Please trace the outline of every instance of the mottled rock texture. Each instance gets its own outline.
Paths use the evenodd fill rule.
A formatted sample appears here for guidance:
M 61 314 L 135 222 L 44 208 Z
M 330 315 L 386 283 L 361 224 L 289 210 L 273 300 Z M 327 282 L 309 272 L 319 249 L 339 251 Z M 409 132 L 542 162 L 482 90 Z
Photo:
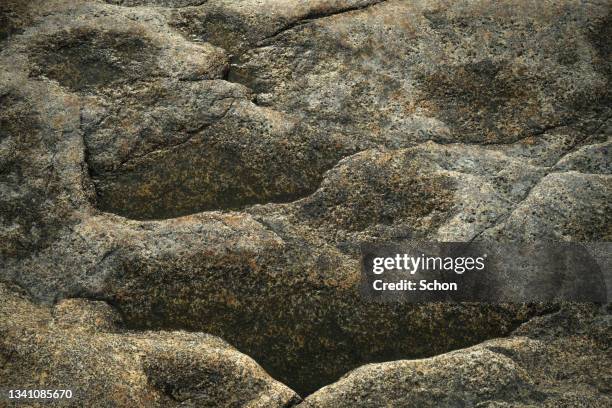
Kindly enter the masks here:
M 115 406 L 135 406 L 144 397 L 162 403 L 204 404 L 217 398 L 220 404 L 288 404 L 293 394 L 267 377 L 253 362 L 224 344 L 215 355 L 212 336 L 163 331 L 187 330 L 220 336 L 304 397 L 364 363 L 429 357 L 507 335 L 525 321 L 557 309 L 557 304 L 371 304 L 359 295 L 359 246 L 361 242 L 414 239 L 441 241 L 611 241 L 612 233 L 610 1 L 589 1 L 245 0 L 5 1 L 0 4 L 0 280 L 27 292 L 32 301 L 19 300 L 39 318 L 23 338 L 15 331 L 8 340 L 32 351 L 39 340 L 43 354 L 79 347 L 73 362 L 86 361 L 96 375 L 78 384 L 84 390 L 117 385 Z M 101 320 L 99 336 L 72 336 L 73 329 L 48 325 L 50 312 L 79 327 L 92 327 L 91 306 L 85 299 L 108 302 L 122 317 L 124 329 L 153 331 L 106 334 L 113 327 Z M 467 374 L 492 352 L 481 345 L 476 348 L 415 363 L 438 371 L 455 366 Z M 540 365 L 519 365 L 509 373 L 501 369 L 518 364 L 494 353 L 509 388 L 537 378 Z M 46 359 L 24 350 L 30 372 L 11 364 L 9 381 L 34 385 Z M 224 372 L 232 385 L 210 385 L 211 369 L 232 361 L 232 369 Z M 502 385 L 486 394 L 491 406 L 503 406 L 513 391 Z M 575 355 L 595 356 L 609 366 L 610 357 L 580 346 Z M 139 392 L 129 395 L 121 383 L 133 372 Z M 513 338 L 517 348 L 532 350 L 534 342 Z M 434 376 L 421 386 L 441 393 Z M 0 324 L 19 330 L 12 314 Z M 112 370 L 106 382 L 97 384 L 95 378 L 106 370 Z M 83 316 L 71 316 L 68 309 L 86 309 Z M 525 404 L 538 404 L 533 394 L 525 394 Z M 201 355 L 188 348 L 189 341 L 199 344 Z M 109 355 L 120 356 L 117 362 L 105 367 Z M 590 389 L 584 397 L 604 402 Z M 157 350 L 147 357 L 130 350 Z M 234 369 L 254 377 L 234 377 Z M 2 361 L 14 358 L 0 349 Z M 202 384 L 216 394 L 203 395 Z
M 79 299 L 63 300 L 50 310 L 33 304 L 25 296 L 13 292 L 1 284 L 0 320 L 0 386 L 4 390 L 14 388 L 17 383 L 20 389 L 68 389 L 73 391 L 72 399 L 62 401 L 73 406 L 106 407 L 171 407 L 176 406 L 187 407 L 284 407 L 299 400 L 295 393 L 267 375 L 259 365 L 220 339 L 207 334 L 180 332 L 127 332 L 119 330 L 120 317 L 104 302 Z M 45 406 L 46 402 L 39 403 L 35 406 Z M 7 403 L 4 394 L 2 404 Z
M 476 346 L 421 360 L 408 360 L 366 365 L 349 373 L 337 382 L 321 389 L 307 398 L 299 407 L 379 407 L 383 406 L 424 407 L 609 407 L 612 402 L 611 375 L 609 344 L 612 333 L 612 321 L 609 314 L 603 314 L 593 307 L 565 306 L 556 313 L 534 319 L 518 328 L 509 338 L 491 340 Z

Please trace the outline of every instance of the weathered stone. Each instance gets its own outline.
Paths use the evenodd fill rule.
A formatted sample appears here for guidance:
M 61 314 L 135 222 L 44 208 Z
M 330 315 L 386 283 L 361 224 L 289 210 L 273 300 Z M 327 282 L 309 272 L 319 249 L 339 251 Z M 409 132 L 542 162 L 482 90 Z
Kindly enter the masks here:
M 605 106 L 609 99 L 607 50 L 592 36 L 592 28 L 606 26 L 607 4 L 576 4 L 565 2 L 553 5 L 509 2 L 459 2 L 451 4 L 438 2 L 386 1 L 361 10 L 332 16 L 294 27 L 275 35 L 260 46 L 241 55 L 233 66 L 229 78 L 268 96 L 275 108 L 300 114 L 318 124 L 341 129 L 360 138 L 372 139 L 393 147 L 430 139 L 449 142 L 506 143 L 576 121 L 590 111 Z
M 422 360 L 408 360 L 366 365 L 349 373 L 337 382 L 323 388 L 307 398 L 299 407 L 367 407 L 392 406 L 415 407 L 452 407 L 463 406 L 486 407 L 573 407 L 577 406 L 606 407 L 612 403 L 610 396 L 610 380 L 612 366 L 608 349 L 612 328 L 609 314 L 597 313 L 595 308 L 581 308 L 566 305 L 561 311 L 533 320 L 517 329 L 510 338 L 492 340 L 473 347 Z
M 0 283 L 0 387 L 4 389 L 70 389 L 73 394 L 70 400 L 58 400 L 59 405 L 69 403 L 73 406 L 143 406 L 152 407 L 173 406 L 284 407 L 299 400 L 294 392 L 271 378 L 250 358 L 240 353 L 219 338 L 198 333 L 176 332 L 123 332 L 116 326 L 117 316 L 105 303 L 74 299 L 61 302 L 51 310 L 31 303 L 25 296 L 16 294 Z
M 556 307 L 552 305 L 428 304 L 371 304 L 359 295 L 359 245 L 366 241 L 457 241 L 610 240 L 611 232 L 609 1 L 547 3 L 343 0 L 331 1 L 123 1 L 53 0 L 0 4 L 0 75 L 0 280 L 25 288 L 35 303 L 21 302 L 38 321 L 25 335 L 11 332 L 7 345 L 23 341 L 23 354 L 5 370 L 20 388 L 36 382 L 30 369 L 43 366 L 44 354 L 80 349 L 57 382 L 68 381 L 73 368 L 84 363 L 96 378 L 116 369 L 107 382 L 75 384 L 92 390 L 90 398 L 119 398 L 125 406 L 184 401 L 200 404 L 290 403 L 294 394 L 265 377 L 254 363 L 225 346 L 208 352 L 210 336 L 162 330 L 194 330 L 221 336 L 301 394 L 312 392 L 364 363 L 428 357 L 506 335 L 523 322 Z M 537 403 L 537 366 L 521 366 L 479 345 L 467 356 L 459 353 L 417 363 L 444 376 L 443 366 L 500 378 L 495 387 L 479 392 L 480 383 L 449 388 L 491 406 L 506 404 L 522 384 L 526 403 Z M 209 384 L 206 369 L 235 359 L 245 363 L 260 385 L 247 388 L 229 370 L 227 387 L 208 397 L 197 384 Z M 106 352 L 127 360 L 105 368 L 100 357 Z M 137 366 L 134 395 L 121 384 Z M 436 394 L 436 381 L 424 385 L 423 396 Z M 489 356 L 499 364 L 501 372 L 482 365 Z M 12 316 L 0 322 L 11 331 L 17 323 Z M 574 395 L 546 401 L 576 401 L 583 389 Z M 391 404 L 392 394 L 378 396 L 380 405 Z M 187 349 L 191 343 L 201 344 L 201 355 Z M 106 302 L 125 320 L 120 328 L 112 311 Z M 38 303 L 57 303 L 52 314 Z M 42 349 L 37 355 L 33 340 L 38 334 Z M 590 356 L 591 350 L 578 349 L 575 356 Z M 602 399 L 586 388 L 584 398 Z M 124 332 L 125 328 L 160 332 Z M 136 350 L 155 350 L 143 357 Z
M 209 42 L 226 49 L 235 56 L 271 37 L 283 31 L 294 27 L 310 20 L 352 11 L 360 10 L 383 1 L 384 0 L 286 0 L 282 1 L 272 0 L 210 0 L 197 7 L 191 7 L 176 9 L 169 12 L 169 21 L 171 25 L 191 39 Z M 162 0 L 156 0 L 150 1 L 142 0 L 149 3 Z
M 527 197 L 517 205 L 505 219 L 485 234 L 496 239 L 525 239 L 592 241 L 610 241 L 612 237 L 612 206 L 609 195 L 612 190 L 612 178 L 609 174 L 605 175 L 577 173 L 577 172 L 552 173 L 548 175 L 530 191 Z

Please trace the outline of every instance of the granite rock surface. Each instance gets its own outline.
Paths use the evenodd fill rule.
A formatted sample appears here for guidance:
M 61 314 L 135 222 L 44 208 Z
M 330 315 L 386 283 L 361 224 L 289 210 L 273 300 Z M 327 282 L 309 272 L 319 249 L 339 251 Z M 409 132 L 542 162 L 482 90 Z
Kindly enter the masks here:
M 304 407 L 370 407 L 391 406 L 414 407 L 456 407 L 460 406 L 481 407 L 607 407 L 612 403 L 610 384 L 612 369 L 610 365 L 609 344 L 612 327 L 609 314 L 603 314 L 595 308 L 565 305 L 562 309 L 550 315 L 536 318 L 521 326 L 508 338 L 491 340 L 475 346 L 422 360 L 406 360 L 366 365 L 349 373 L 337 382 L 319 390 L 297 406 Z
M 0 355 L 2 359 L 0 386 L 8 390 L 19 384 L 21 389 L 39 389 L 43 383 L 47 389 L 72 390 L 72 398 L 61 401 L 68 406 L 84 406 L 209 407 L 284 407 L 299 400 L 296 393 L 270 377 L 258 364 L 217 337 L 201 333 L 173 332 L 129 332 L 120 330 L 120 316 L 105 302 L 80 299 L 71 299 L 58 302 L 52 310 L 32 304 L 30 300 L 2 285 L 0 289 L 2 300 L 0 307 Z M 46 400 L 33 406 L 48 406 Z
M 136 369 L 139 392 L 129 397 L 200 404 L 217 397 L 220 404 L 294 403 L 294 394 L 268 377 L 262 369 L 304 397 L 363 364 L 433 357 L 396 365 L 433 370 L 422 386 L 435 395 L 442 367 L 456 367 L 459 373 L 475 370 L 491 355 L 507 377 L 485 397 L 471 393 L 468 401 L 507 401 L 517 384 L 531 384 L 541 366 L 513 362 L 478 343 L 507 336 L 524 322 L 559 309 L 557 304 L 371 304 L 359 295 L 359 247 L 362 242 L 416 239 L 436 241 L 611 241 L 612 233 L 610 2 L 606 0 L 522 2 L 501 1 L 333 0 L 225 0 L 25 1 L 7 0 L 0 8 L 0 281 L 26 292 L 30 300 L 18 300 L 40 318 L 22 338 L 16 331 L 7 343 L 22 341 L 27 351 L 40 341 L 45 353 L 80 346 L 74 364 L 89 360 L 90 347 L 104 347 L 120 360 L 104 386 L 118 383 Z M 50 316 L 67 308 L 90 310 L 90 301 L 112 305 L 128 334 L 105 334 L 114 327 L 102 321 L 101 334 L 89 339 L 50 323 Z M 337 401 L 345 388 L 359 393 L 359 387 L 345 380 L 312 396 L 311 401 Z M 497 341 L 528 355 L 543 344 L 515 337 Z M 233 386 L 210 385 L 213 394 L 205 397 L 199 385 L 217 376 L 220 368 Z M 4 365 L 11 381 L 32 384 L 42 379 Z M 610 357 L 586 346 L 574 352 L 610 365 Z M 183 333 L 181 329 L 218 336 L 257 361 L 253 361 L 207 335 Z M 200 344 L 202 355 L 185 357 L 188 342 Z M 26 360 L 34 372 L 44 369 L 43 357 Z M 79 328 L 98 317 L 70 317 Z M 14 315 L 8 312 L 4 330 L 16 330 Z M 213 349 L 235 364 L 226 371 Z M 535 404 L 538 386 L 524 398 L 525 404 Z M 132 353 L 133 348 L 157 350 L 148 357 Z M 79 386 L 92 390 L 98 386 L 92 376 Z M 18 296 L 15 289 L 2 289 L 5 300 Z M 383 392 L 371 400 L 390 405 Z M 566 336 L 553 347 L 574 342 Z M 606 400 L 589 390 L 597 404 Z M 381 369 L 394 375 L 394 363 Z M 183 381 L 192 389 L 172 388 Z M 126 398 L 119 406 L 139 404 Z M 156 374 L 146 374 L 150 362 Z

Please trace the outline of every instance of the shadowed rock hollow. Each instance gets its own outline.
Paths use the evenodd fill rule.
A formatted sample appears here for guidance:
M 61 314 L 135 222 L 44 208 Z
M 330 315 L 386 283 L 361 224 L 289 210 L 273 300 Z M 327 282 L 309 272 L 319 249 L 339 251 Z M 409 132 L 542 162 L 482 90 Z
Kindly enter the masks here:
M 521 403 L 554 406 L 583 397 L 604 407 L 609 391 L 601 379 L 587 380 L 583 370 L 596 359 L 609 374 L 610 359 L 598 350 L 601 343 L 558 332 L 549 345 L 521 338 L 486 340 L 506 336 L 523 323 L 559 309 L 556 304 L 371 304 L 359 294 L 359 245 L 364 242 L 415 239 L 437 241 L 609 241 L 612 237 L 610 114 L 609 1 L 560 2 L 350 0 L 58 1 L 3 2 L 0 12 L 0 100 L 0 279 L 3 285 L 0 360 L 0 386 L 37 384 L 31 373 L 47 365 L 45 356 L 67 352 L 66 337 L 75 356 L 63 366 L 52 364 L 45 374 L 58 388 L 84 363 L 90 376 L 73 383 L 112 404 L 288 406 L 364 364 L 375 362 L 305 399 L 306 406 L 413 404 L 458 392 L 466 397 L 460 403 L 499 407 L 520 396 Z M 523 356 L 542 349 L 553 364 L 561 364 L 560 348 L 572 348 L 582 374 L 573 382 L 548 378 L 545 385 L 534 384 L 544 366 L 537 362 L 516 362 L 490 345 Z M 53 319 L 66 308 L 90 310 L 90 305 L 121 315 L 120 323 L 72 313 L 70 328 Z M 372 369 L 381 382 L 420 383 L 424 394 L 400 396 L 364 381 Z M 457 376 L 479 373 L 493 382 L 484 393 L 480 379 L 462 389 L 440 383 L 455 381 Z M 591 311 L 583 329 L 595 337 L 608 313 Z M 25 334 L 19 331 L 15 320 L 29 310 L 35 315 Z M 120 384 L 129 376 L 137 392 L 130 396 Z M 372 390 L 372 400 L 365 401 L 362 390 Z M 410 377 L 415 370 L 426 370 L 422 378 Z M 36 335 L 44 344 L 34 353 Z M 107 369 L 105 355 L 117 359 Z M 212 336 L 218 336 L 254 361 Z M 90 319 L 104 329 L 91 329 Z

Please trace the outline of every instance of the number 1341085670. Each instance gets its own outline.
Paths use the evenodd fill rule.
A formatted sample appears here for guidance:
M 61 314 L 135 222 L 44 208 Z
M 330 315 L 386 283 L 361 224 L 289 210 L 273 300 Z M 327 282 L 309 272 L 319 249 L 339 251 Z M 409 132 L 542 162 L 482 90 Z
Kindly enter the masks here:
M 13 389 L 8 391 L 7 395 L 9 399 L 70 399 L 74 396 L 72 390 L 64 389 Z

